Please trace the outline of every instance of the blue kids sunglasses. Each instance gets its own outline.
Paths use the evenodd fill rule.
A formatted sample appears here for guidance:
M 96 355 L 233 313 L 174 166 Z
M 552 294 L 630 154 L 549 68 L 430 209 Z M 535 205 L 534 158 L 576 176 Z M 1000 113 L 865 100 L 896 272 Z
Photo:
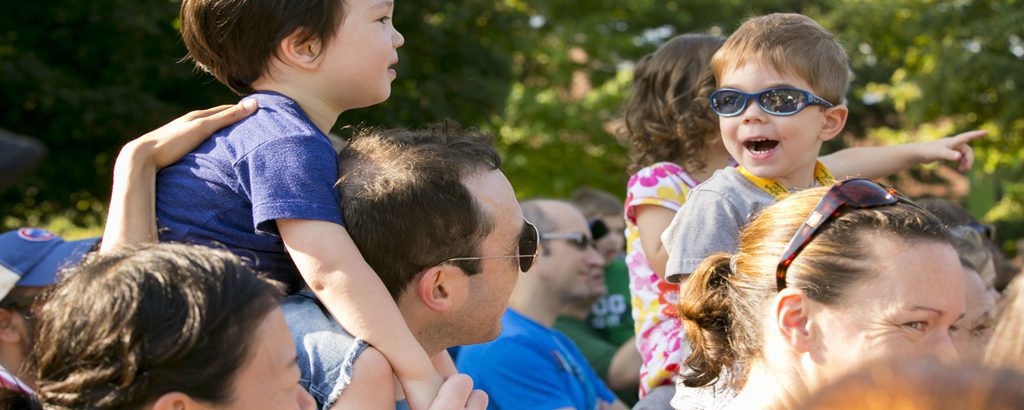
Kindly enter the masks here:
M 777 116 L 788 116 L 796 114 L 806 107 L 813 105 L 820 105 L 830 108 L 835 105 L 808 91 L 787 87 L 780 87 L 767 89 L 754 93 L 747 93 L 734 89 L 727 88 L 719 89 L 709 95 L 711 109 L 718 115 L 724 117 L 730 117 L 740 115 L 746 108 L 750 99 L 755 99 L 762 110 L 769 114 Z

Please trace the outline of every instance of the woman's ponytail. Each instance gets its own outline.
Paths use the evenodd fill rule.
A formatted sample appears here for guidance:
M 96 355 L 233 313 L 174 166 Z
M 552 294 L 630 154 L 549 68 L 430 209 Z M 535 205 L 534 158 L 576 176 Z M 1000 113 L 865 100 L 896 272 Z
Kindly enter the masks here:
M 733 272 L 731 255 L 724 253 L 717 253 L 706 258 L 689 277 L 681 292 L 678 313 L 683 323 L 687 339 L 693 344 L 693 351 L 684 363 L 688 370 L 681 371 L 686 387 L 697 387 L 709 385 L 718 378 L 723 368 L 731 367 L 736 357 L 729 338 L 732 316 L 729 280 Z

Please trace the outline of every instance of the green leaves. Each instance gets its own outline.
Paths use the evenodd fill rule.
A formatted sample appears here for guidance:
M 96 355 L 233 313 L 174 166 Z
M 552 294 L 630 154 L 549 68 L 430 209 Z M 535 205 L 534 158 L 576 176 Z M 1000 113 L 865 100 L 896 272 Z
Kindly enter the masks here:
M 628 151 L 611 134 L 630 85 L 632 63 L 672 36 L 693 31 L 728 35 L 748 16 L 777 11 L 803 11 L 834 32 L 848 51 L 856 77 L 850 92 L 851 117 L 847 129 L 852 138 L 873 138 L 889 143 L 923 140 L 973 128 L 989 128 L 991 136 L 973 145 L 979 158 L 972 179 L 993 180 L 997 187 L 977 194 L 990 197 L 970 200 L 972 211 L 993 220 L 1021 220 L 1024 200 L 1024 122 L 1018 113 L 1024 104 L 1024 12 L 1020 1 L 832 0 L 631 0 L 590 0 L 585 3 L 565 0 L 467 0 L 398 2 L 394 22 L 405 37 L 391 100 L 377 106 L 343 113 L 337 131 L 344 135 L 343 125 L 420 126 L 447 117 L 497 133 L 510 177 L 520 196 L 565 196 L 583 184 L 623 195 Z M 113 0 L 101 3 L 55 0 L 39 4 L 12 4 L 0 21 L 0 127 L 41 138 L 51 149 L 44 167 L 20 186 L 4 192 L 0 208 L 6 227 L 33 221 L 43 213 L 102 214 L 87 201 L 101 202 L 107 197 L 111 159 L 123 142 L 154 128 L 187 111 L 236 100 L 224 86 L 176 61 L 186 54 L 176 32 L 178 3 L 161 0 Z M 76 215 L 77 224 L 95 223 Z

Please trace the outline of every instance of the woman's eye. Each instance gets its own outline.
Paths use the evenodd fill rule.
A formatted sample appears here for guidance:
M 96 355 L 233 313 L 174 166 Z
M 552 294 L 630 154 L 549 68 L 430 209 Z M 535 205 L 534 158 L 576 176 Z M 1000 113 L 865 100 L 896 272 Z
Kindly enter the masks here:
M 384 23 L 386 23 L 389 19 L 390 21 L 390 17 L 388 16 L 384 16 L 376 20 L 379 22 Z
M 904 327 L 917 331 L 921 331 L 925 330 L 927 326 L 927 322 L 921 321 L 914 321 L 912 322 L 908 322 L 903 324 Z

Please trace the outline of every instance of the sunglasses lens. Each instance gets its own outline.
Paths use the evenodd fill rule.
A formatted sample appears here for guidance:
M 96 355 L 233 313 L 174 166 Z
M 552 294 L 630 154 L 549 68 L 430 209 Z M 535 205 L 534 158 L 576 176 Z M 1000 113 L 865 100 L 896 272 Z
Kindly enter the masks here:
M 589 247 L 593 245 L 591 238 L 581 235 L 572 242 L 577 248 L 581 250 L 585 250 Z
M 746 105 L 747 99 L 745 95 L 733 90 L 718 90 L 711 94 L 710 99 L 713 110 L 718 114 L 724 116 L 731 116 L 742 112 Z
M 845 182 L 838 187 L 840 192 L 848 198 L 848 203 L 853 206 L 858 207 L 872 207 L 896 203 L 899 199 L 894 193 L 879 185 L 868 180 L 860 179 L 852 179 Z
M 591 234 L 594 240 L 598 240 L 602 238 L 608 234 L 609 230 L 607 226 L 603 221 L 599 219 L 595 219 L 589 223 Z
M 771 114 L 779 114 L 788 115 L 797 113 L 807 105 L 807 97 L 803 92 L 793 89 L 776 89 L 763 92 L 758 97 L 759 104 L 765 111 Z
M 984 224 L 976 222 L 973 222 L 966 225 L 975 231 L 982 236 L 992 241 L 995 241 L 996 235 L 996 227 L 991 224 Z
M 521 272 L 527 272 L 531 268 L 536 256 L 538 248 L 539 234 L 535 226 L 529 222 L 525 222 L 519 241 L 519 263 Z

